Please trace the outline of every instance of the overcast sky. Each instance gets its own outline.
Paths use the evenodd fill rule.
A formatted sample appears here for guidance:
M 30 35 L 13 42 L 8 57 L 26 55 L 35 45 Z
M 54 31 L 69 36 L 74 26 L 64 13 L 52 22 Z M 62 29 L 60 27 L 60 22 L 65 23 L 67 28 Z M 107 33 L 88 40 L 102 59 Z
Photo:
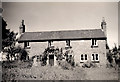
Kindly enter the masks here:
M 3 15 L 4 19 L 6 20 L 8 25 L 7 28 L 11 28 L 9 29 L 16 31 L 14 32 L 18 32 L 21 21 L 23 19 L 25 20 L 26 30 L 27 31 L 32 31 L 30 32 L 37 31 L 45 31 L 62 30 L 71 30 L 90 29 L 99 29 L 102 27 L 100 26 L 102 19 L 104 16 L 107 23 L 107 32 L 108 42 L 111 49 L 114 45 L 114 43 L 118 44 L 118 3 L 116 2 L 7 2 L 9 3 L 5 2 L 4 1 L 2 5 L 4 10 Z

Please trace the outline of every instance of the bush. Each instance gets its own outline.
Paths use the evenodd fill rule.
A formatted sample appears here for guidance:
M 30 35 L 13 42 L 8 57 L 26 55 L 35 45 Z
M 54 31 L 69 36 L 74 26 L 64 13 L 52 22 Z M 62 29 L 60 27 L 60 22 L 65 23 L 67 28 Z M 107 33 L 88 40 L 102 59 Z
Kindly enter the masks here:
M 106 68 L 112 68 L 114 66 L 110 63 L 107 63 L 106 66 Z
M 66 61 L 59 61 L 59 65 L 63 68 L 61 69 L 70 70 L 74 68 Z
M 94 67 L 92 68 L 97 67 L 97 64 L 90 62 L 86 62 L 81 66 L 84 68 L 89 68 Z
M 77 64 L 74 66 L 80 67 L 79 63 L 75 63 Z

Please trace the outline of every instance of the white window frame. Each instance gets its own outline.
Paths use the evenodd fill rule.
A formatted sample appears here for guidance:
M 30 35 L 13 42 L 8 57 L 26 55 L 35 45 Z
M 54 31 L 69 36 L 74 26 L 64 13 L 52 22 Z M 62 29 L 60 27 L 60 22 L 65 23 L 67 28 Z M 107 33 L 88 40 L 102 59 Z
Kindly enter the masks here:
M 53 41 L 48 41 L 48 47 L 54 47 L 54 45 Z
M 98 43 L 97 39 L 91 39 L 91 43 L 92 47 L 98 47 Z
M 66 45 L 69 46 L 70 46 L 70 40 L 66 40 Z
M 26 44 L 25 49 L 30 49 L 31 48 L 29 42 L 24 43 Z
M 80 63 L 86 62 L 88 59 L 88 55 L 87 54 L 82 54 L 80 56 Z M 87 60 L 85 60 L 85 55 L 87 55 Z M 82 58 L 81 60 L 82 56 L 83 55 L 83 61 Z
M 91 61 L 94 62 L 99 62 L 99 54 L 95 53 L 94 53 L 92 54 L 91 55 Z M 98 60 L 96 57 L 98 54 Z M 93 58 L 94 55 L 94 60 Z

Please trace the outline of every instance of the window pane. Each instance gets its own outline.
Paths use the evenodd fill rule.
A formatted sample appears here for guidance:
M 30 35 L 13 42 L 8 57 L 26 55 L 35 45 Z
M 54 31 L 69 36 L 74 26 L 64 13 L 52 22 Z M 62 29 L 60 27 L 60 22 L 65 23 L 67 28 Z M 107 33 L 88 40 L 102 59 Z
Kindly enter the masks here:
M 28 44 L 27 46 L 29 46 L 29 41 Z
M 94 45 L 94 39 L 92 39 L 92 45 Z
M 85 54 L 85 60 L 87 60 L 87 54 Z
M 81 60 L 84 60 L 83 55 L 82 53 L 81 58 Z
M 27 47 L 27 42 L 24 42 L 24 47 Z
M 92 56 L 92 60 L 95 60 L 94 55 L 93 53 Z
M 83 57 L 83 54 L 80 56 Z
M 98 54 L 96 54 L 96 60 L 98 60 Z
M 96 44 L 96 39 L 95 41 L 95 46 Z
M 84 60 L 82 57 L 81 60 Z
M 96 39 L 92 39 L 92 46 L 97 45 L 97 40 Z
M 67 40 L 66 43 L 67 46 L 70 46 L 70 40 Z

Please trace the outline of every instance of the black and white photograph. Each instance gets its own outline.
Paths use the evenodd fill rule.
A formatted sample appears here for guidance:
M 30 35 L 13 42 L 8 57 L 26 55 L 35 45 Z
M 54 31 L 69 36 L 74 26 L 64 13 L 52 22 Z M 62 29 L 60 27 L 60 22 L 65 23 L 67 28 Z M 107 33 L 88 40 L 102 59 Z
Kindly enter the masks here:
M 119 80 L 120 66 L 120 45 L 118 42 L 118 16 L 119 12 L 118 8 L 119 6 L 118 2 L 2 2 L 2 8 L 0 8 L 0 14 L 2 22 L 2 49 L 0 52 L 0 62 L 2 63 L 1 68 L 2 81 L 7 82 L 17 80 L 115 80 L 115 81 Z

